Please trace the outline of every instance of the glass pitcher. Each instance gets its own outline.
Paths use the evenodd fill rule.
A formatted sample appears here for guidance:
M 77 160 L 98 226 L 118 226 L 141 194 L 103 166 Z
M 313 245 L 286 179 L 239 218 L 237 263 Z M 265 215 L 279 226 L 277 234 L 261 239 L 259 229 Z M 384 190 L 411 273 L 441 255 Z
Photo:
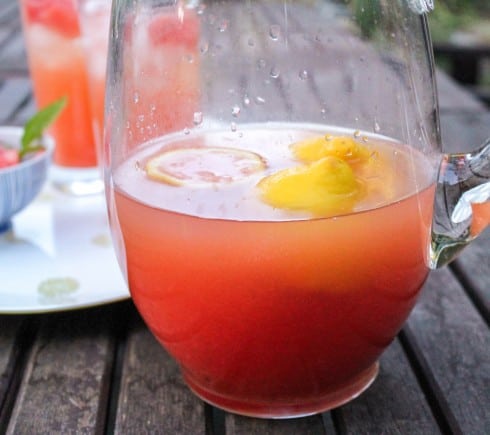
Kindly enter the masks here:
M 201 399 L 229 411 L 251 416 L 281 418 L 306 415 L 331 409 L 356 397 L 372 383 L 378 371 L 378 358 L 399 331 L 413 307 L 430 269 L 446 264 L 489 222 L 490 143 L 471 154 L 446 155 L 442 153 L 432 49 L 426 18 L 432 2 L 420 0 L 245 0 L 117 0 L 113 2 L 106 98 L 105 177 L 109 213 L 120 262 L 136 305 L 152 333 L 176 360 L 188 385 Z

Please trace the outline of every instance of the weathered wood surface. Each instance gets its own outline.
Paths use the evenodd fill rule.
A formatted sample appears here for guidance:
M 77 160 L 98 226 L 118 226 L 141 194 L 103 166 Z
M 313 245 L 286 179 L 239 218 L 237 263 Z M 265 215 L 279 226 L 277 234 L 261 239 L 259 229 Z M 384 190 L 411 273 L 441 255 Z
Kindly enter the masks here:
M 184 434 L 406 434 L 410 433 L 425 434 L 447 433 L 480 434 L 490 433 L 490 251 L 490 232 L 488 230 L 449 267 L 432 274 L 415 309 L 402 332 L 382 357 L 380 374 L 371 388 L 354 401 L 331 412 L 302 419 L 283 421 L 252 419 L 225 413 L 201 402 L 185 387 L 176 366 L 143 325 L 130 301 L 74 312 L 29 316 L 0 316 L 0 433 L 19 434 L 53 433 Z M 16 2 L 0 0 L 0 123 L 21 124 L 35 111 L 19 30 Z M 470 150 L 490 135 L 490 111 L 441 73 L 438 77 L 443 141 L 447 151 Z

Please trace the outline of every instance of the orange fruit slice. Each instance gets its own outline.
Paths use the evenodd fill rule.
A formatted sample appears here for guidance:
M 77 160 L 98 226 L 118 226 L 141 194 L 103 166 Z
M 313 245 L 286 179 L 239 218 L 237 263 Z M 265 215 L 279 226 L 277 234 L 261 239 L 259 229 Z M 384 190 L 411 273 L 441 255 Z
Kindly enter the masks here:
M 222 147 L 199 147 L 195 148 L 182 148 L 165 151 L 149 159 L 146 164 L 146 172 L 149 178 L 175 186 L 190 186 L 194 187 L 205 186 L 212 184 L 227 184 L 242 180 L 266 168 L 266 162 L 259 154 L 249 151 L 239 149 Z

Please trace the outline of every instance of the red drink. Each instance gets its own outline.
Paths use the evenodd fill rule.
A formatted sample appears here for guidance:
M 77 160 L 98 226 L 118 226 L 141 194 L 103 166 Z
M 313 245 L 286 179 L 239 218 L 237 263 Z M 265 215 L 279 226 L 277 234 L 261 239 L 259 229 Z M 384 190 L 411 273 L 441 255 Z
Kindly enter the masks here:
M 314 219 L 309 213 L 274 209 L 260 200 L 256 186 L 265 175 L 295 164 L 286 145 L 321 132 L 281 125 L 277 130 L 242 130 L 243 136 L 226 132 L 217 132 L 188 139 L 157 141 L 125 161 L 115 172 L 115 204 L 124 241 L 129 284 L 134 301 L 153 333 L 181 365 L 186 381 L 200 397 L 225 409 L 256 416 L 303 415 L 336 406 L 350 399 L 369 385 L 376 373 L 376 361 L 399 330 L 413 306 L 428 272 L 426 261 L 433 196 L 432 181 L 425 176 L 428 163 L 422 154 L 396 143 L 371 138 L 370 145 L 391 167 L 390 203 L 383 203 L 376 194 L 365 196 L 348 214 Z M 210 183 L 208 188 L 185 181 L 181 186 L 172 186 L 149 179 L 141 168 L 154 154 L 191 147 L 231 147 L 260 154 L 267 167 L 233 183 Z M 411 164 L 414 158 L 420 170 L 414 174 Z
M 21 0 L 24 32 L 29 60 L 30 71 L 33 82 L 35 98 L 38 106 L 43 107 L 64 96 L 68 98 L 67 105 L 53 126 L 51 130 L 56 142 L 54 161 L 60 166 L 85 168 L 96 166 L 96 153 L 91 123 L 85 54 L 81 39 L 75 0 Z

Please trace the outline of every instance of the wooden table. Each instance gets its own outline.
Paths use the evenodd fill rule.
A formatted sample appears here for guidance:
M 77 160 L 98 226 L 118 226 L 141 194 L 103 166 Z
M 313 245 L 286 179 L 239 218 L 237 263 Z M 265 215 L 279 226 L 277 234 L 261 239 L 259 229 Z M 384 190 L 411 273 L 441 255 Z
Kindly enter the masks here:
M 142 322 L 131 301 L 69 312 L 29 315 L 0 315 L 0 433 L 17 434 L 61 434 L 88 433 L 153 434 L 348 434 L 490 434 L 490 234 L 488 230 L 450 266 L 431 274 L 418 304 L 403 329 L 382 357 L 380 374 L 370 389 L 354 401 L 333 411 L 301 419 L 285 420 L 263 420 L 242 417 L 223 412 L 201 402 L 185 387 L 175 364 L 157 343 Z M 16 2 L 0 0 L 0 124 L 21 124 L 35 111 L 25 60 Z M 458 150 L 481 143 L 490 133 L 490 111 L 445 76 L 438 76 L 444 142 L 448 150 Z

